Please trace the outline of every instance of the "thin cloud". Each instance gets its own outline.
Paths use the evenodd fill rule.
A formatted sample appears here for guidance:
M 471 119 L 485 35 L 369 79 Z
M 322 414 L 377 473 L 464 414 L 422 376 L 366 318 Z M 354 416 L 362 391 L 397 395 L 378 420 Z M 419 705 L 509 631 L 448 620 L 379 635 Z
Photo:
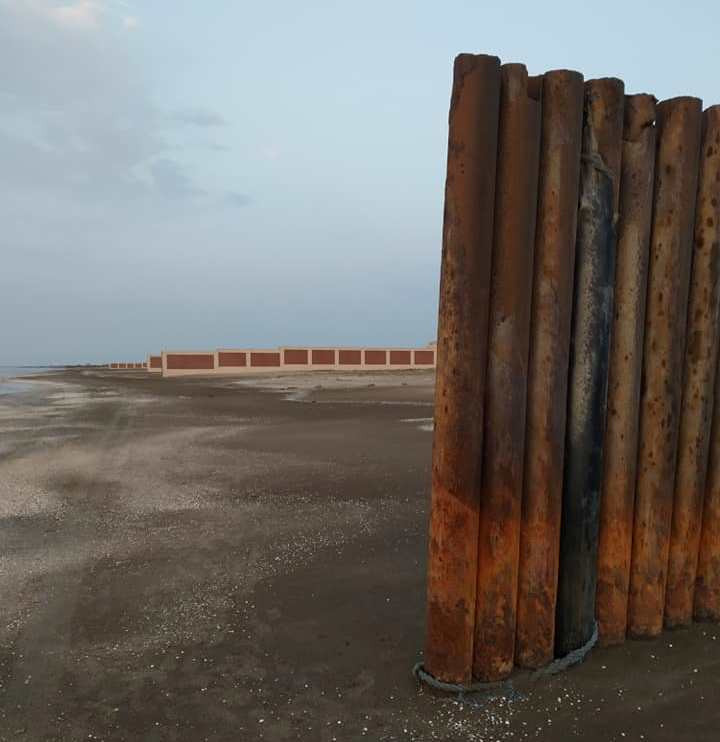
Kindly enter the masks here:
M 172 119 L 177 122 L 183 124 L 200 127 L 221 127 L 226 125 L 227 121 L 219 114 L 210 110 L 197 107 L 193 108 L 188 108 L 177 111 L 172 114 Z
M 4 166 L 0 174 L 0 189 L 23 194 L 28 201 L 51 193 L 59 210 L 64 202 L 105 203 L 119 210 L 140 200 L 189 198 L 205 192 L 196 182 L 198 169 L 182 158 L 191 147 L 185 142 L 169 135 L 167 118 L 154 101 L 137 65 L 133 63 L 119 37 L 104 22 L 119 11 L 117 5 L 97 0 L 65 0 L 61 6 L 44 0 L 29 0 L 27 5 L 19 6 L 15 0 L 0 0 L 0 68 L 7 70 L 0 93 L 0 153 Z M 213 124 L 223 120 L 215 113 L 191 107 L 184 111 L 196 123 Z M 97 34 L 103 44 L 87 44 L 86 33 L 98 23 Z M 57 32 L 60 23 L 67 32 Z
M 227 202 L 231 205 L 237 207 L 241 208 L 246 206 L 251 203 L 251 197 L 247 194 L 236 192 L 229 192 L 226 197 Z
M 181 165 L 176 161 L 169 158 L 160 158 L 149 167 L 156 190 L 162 195 L 169 198 L 186 198 L 204 195 L 204 191 L 196 187 L 183 171 Z
M 33 17 L 50 25 L 70 31 L 91 32 L 99 31 L 107 20 L 120 24 L 128 31 L 136 29 L 139 25 L 139 19 L 132 11 L 132 6 L 122 0 L 67 0 L 59 5 L 56 0 L 0 0 L 0 11 L 12 13 L 18 17 Z
M 77 0 L 79 1 L 68 5 L 47 8 L 47 13 L 49 17 L 61 25 L 73 28 L 82 29 L 94 29 L 98 27 L 102 10 L 100 3 L 95 0 Z

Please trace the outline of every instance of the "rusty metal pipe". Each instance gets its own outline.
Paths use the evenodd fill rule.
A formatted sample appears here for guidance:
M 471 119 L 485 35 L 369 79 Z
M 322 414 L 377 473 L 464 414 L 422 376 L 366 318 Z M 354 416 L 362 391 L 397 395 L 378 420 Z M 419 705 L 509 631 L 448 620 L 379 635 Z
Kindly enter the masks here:
M 569 370 L 566 450 L 565 454 L 555 650 L 557 655 L 563 656 L 585 644 L 594 631 L 600 496 L 603 476 L 603 455 L 616 250 L 615 214 L 618 207 L 623 126 L 624 82 L 614 78 L 586 81 L 579 205 L 575 266 L 574 301 Z
M 682 405 L 665 604 L 665 625 L 670 628 L 692 623 L 694 595 L 708 459 L 720 325 L 720 156 L 720 147 L 715 141 L 720 138 L 720 105 L 707 110 L 703 116 L 703 130 L 695 221 L 694 242 L 688 313 Z
M 720 373 L 716 372 L 712 431 L 710 447 L 709 466 L 707 477 L 702 519 L 702 526 L 694 598 L 694 620 L 720 622 Z
M 604 468 L 600 515 L 597 570 L 596 611 L 600 642 L 605 645 L 623 643 L 626 633 L 637 459 L 639 411 L 648 262 L 652 207 L 655 152 L 655 97 L 642 94 L 625 97 L 619 204 L 613 319 L 608 386 L 607 417 L 604 445 Z
M 496 184 L 495 215 L 485 408 L 485 424 L 482 475 L 473 676 L 484 681 L 494 681 L 505 677 L 512 671 L 514 656 L 525 421 L 527 374 L 541 121 L 541 100 L 542 78 L 529 78 L 524 65 L 509 64 L 502 67 L 498 156 Z
M 535 669 L 546 664 L 553 659 L 566 411 L 567 380 L 583 112 L 583 76 L 577 72 L 560 70 L 546 73 L 543 80 L 542 126 L 534 268 L 526 423 L 526 437 L 517 610 L 516 664 Z
M 716 373 L 714 399 L 714 407 L 708 471 L 703 507 L 702 524 L 694 597 L 694 619 L 698 621 L 707 621 L 720 622 L 720 373 Z
M 703 490 L 702 523 L 696 572 L 694 576 L 694 615 L 697 620 L 720 620 L 720 380 L 716 357 L 715 378 L 711 393 L 705 403 L 714 408 L 709 449 L 709 463 Z M 717 292 L 718 274 L 720 261 L 720 106 L 713 106 L 705 111 L 703 118 L 703 138 L 695 233 L 696 262 L 699 249 L 704 256 L 703 263 L 712 274 L 710 281 L 713 290 Z M 693 511 L 691 525 L 693 538 L 698 527 L 697 516 Z M 699 308 L 701 312 L 708 312 L 710 308 L 706 302 Z M 717 332 L 718 316 L 714 317 L 712 328 Z M 697 403 L 693 395 L 692 402 Z
M 643 369 L 644 387 L 641 399 L 640 432 L 628 618 L 628 632 L 634 636 L 656 636 L 662 631 L 672 515 L 680 411 L 682 376 L 702 121 L 701 100 L 684 97 L 664 101 L 657 106 L 657 146 L 654 193 L 654 208 L 650 252 Z
M 431 505 L 429 540 L 425 669 L 445 682 L 466 683 L 471 680 L 476 600 L 480 470 L 482 451 L 484 382 L 486 370 L 500 85 L 500 63 L 496 57 L 463 54 L 456 57 L 450 114 L 439 312 Z

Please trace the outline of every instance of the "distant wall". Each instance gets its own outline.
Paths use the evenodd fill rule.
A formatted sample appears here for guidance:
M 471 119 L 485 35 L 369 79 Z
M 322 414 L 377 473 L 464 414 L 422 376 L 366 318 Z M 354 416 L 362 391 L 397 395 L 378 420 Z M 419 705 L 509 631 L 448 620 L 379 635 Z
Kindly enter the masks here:
M 346 370 L 400 370 L 434 368 L 436 360 L 436 350 L 433 344 L 422 348 L 361 348 L 313 347 L 305 346 L 281 347 L 277 349 L 222 349 L 215 351 L 165 351 L 161 354 L 159 366 L 163 376 L 212 375 L 239 375 L 251 373 L 279 371 Z M 152 355 L 148 362 L 148 369 L 155 370 Z
M 143 370 L 147 368 L 147 362 L 112 362 L 103 366 L 112 370 Z
M 192 375 L 207 375 L 213 373 L 217 368 L 217 353 L 213 351 L 202 352 L 192 351 L 173 351 L 169 352 L 163 351 L 161 355 L 161 368 L 163 376 Z

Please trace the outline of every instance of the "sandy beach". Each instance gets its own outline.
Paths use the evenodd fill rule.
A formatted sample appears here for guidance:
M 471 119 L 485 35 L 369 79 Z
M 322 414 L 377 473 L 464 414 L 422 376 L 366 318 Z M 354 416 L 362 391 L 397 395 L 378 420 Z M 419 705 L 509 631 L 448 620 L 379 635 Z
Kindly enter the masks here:
M 162 380 L 140 372 L 66 371 L 34 376 L 21 391 L 0 397 L 0 740 L 383 740 L 586 740 L 717 740 L 720 719 L 720 627 L 708 624 L 667 633 L 658 639 L 593 651 L 585 663 L 559 676 L 534 678 L 520 673 L 507 688 L 459 699 L 419 690 L 410 670 L 422 658 L 427 514 L 429 503 L 433 375 L 423 371 L 341 375 L 335 372 L 232 378 Z

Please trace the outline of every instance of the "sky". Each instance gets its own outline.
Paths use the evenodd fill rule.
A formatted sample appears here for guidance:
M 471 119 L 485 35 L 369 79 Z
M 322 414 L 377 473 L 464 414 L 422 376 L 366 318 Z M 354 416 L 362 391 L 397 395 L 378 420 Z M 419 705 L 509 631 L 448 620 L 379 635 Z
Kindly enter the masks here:
M 696 94 L 709 105 L 720 101 L 719 47 L 720 3 L 708 0 L 615 2 L 484 2 L 387 0 L 355 2 L 208 0 L 0 0 L 0 365 L 137 360 L 162 349 L 207 349 L 290 344 L 413 345 L 435 339 L 449 102 L 453 56 L 460 52 L 495 53 L 505 62 L 525 62 L 531 74 L 562 67 L 580 70 L 586 77 L 619 76 L 629 92 L 652 92 L 659 98 Z

